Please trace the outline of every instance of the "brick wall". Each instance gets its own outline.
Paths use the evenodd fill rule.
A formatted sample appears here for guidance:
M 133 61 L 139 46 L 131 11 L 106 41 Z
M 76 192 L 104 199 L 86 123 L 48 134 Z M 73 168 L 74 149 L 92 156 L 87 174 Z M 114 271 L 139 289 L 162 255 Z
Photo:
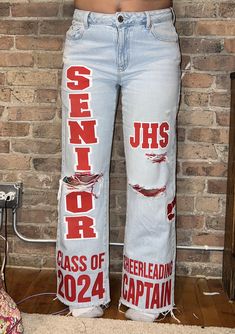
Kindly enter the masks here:
M 65 33 L 71 22 L 73 7 L 71 1 L 20 0 L 10 1 L 1 0 L 0 7 L 0 134 L 0 181 L 23 181 L 24 187 L 23 205 L 18 217 L 20 233 L 33 238 L 55 238 L 57 219 L 57 195 L 61 158 L 61 129 L 60 86 L 63 44 Z M 235 70 L 235 62 L 234 58 L 235 46 L 234 36 L 235 32 L 235 5 L 233 1 L 205 1 L 175 0 L 174 5 L 177 18 L 176 27 L 179 34 L 182 54 L 182 69 L 185 74 L 182 83 L 182 93 L 178 123 L 178 176 L 177 199 L 178 210 L 177 233 L 177 241 L 179 245 L 200 245 L 223 246 L 227 163 L 229 114 L 230 108 L 230 84 L 229 73 Z M 110 242 L 123 242 L 125 221 L 126 181 L 121 118 L 121 106 L 119 105 L 116 122 L 111 164 L 110 195 Z M 14 236 L 9 226 L 9 265 L 31 267 L 55 267 L 55 244 L 39 244 L 25 243 Z M 222 252 L 178 250 L 177 274 L 221 276 Z M 110 264 L 110 271 L 120 271 L 122 262 L 122 247 L 111 247 Z M 190 62 L 190 67 L 185 70 L 185 66 Z

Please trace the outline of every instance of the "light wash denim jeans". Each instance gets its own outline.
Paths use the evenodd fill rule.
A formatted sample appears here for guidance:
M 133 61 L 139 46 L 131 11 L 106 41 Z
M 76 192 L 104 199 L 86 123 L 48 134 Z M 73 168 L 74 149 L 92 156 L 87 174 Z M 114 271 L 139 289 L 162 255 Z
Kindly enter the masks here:
M 171 8 L 139 12 L 119 12 L 108 14 L 75 9 L 72 24 L 67 32 L 63 57 L 62 92 L 62 168 L 58 198 L 57 263 L 58 288 L 57 293 L 58 299 L 68 306 L 79 308 L 97 305 L 106 307 L 110 302 L 109 267 L 109 172 L 114 123 L 119 89 L 122 94 L 122 116 L 127 179 L 127 206 L 123 258 L 122 281 L 119 303 L 135 309 L 151 313 L 172 311 L 174 304 L 175 261 L 176 249 L 175 226 L 175 182 L 176 160 L 176 119 L 180 95 L 181 75 L 180 67 L 181 57 L 178 35 L 175 28 L 175 11 Z

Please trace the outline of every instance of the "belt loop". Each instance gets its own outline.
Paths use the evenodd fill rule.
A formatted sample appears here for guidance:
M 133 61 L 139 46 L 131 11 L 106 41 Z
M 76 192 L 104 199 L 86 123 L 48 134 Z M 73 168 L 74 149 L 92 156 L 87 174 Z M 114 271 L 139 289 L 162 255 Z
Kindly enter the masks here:
M 172 14 L 173 25 L 174 24 L 175 24 L 176 17 L 175 12 L 173 8 L 174 7 L 170 7 Z
M 88 28 L 89 24 L 88 19 L 88 17 L 90 13 L 90 11 L 86 11 L 83 16 L 83 23 L 85 28 Z
M 146 28 L 149 29 L 151 28 L 151 17 L 149 12 L 147 11 L 145 11 L 146 17 L 147 19 L 146 24 Z

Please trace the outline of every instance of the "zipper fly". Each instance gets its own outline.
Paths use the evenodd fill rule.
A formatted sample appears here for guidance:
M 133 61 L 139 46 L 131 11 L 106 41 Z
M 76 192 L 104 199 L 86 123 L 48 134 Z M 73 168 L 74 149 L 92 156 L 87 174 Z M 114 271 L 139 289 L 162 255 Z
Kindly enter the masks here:
M 122 26 L 123 27 L 118 26 L 117 29 L 117 66 L 119 71 L 123 71 L 127 68 L 128 64 L 129 56 L 129 40 L 128 35 L 129 37 L 129 31 L 128 27 Z

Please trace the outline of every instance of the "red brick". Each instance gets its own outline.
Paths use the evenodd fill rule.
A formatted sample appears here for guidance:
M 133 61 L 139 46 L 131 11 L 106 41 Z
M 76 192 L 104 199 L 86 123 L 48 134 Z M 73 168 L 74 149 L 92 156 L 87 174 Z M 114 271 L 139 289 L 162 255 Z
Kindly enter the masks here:
M 213 277 L 211 276 L 218 277 L 222 277 L 222 268 L 221 264 L 214 264 L 210 263 L 210 265 L 206 264 L 191 263 L 191 270 L 190 275 L 191 277 L 196 276 L 196 277 L 200 276 L 207 277 Z
M 8 233 L 8 251 L 11 252 L 12 252 L 14 243 L 14 241 L 10 235 Z M 5 250 L 5 246 L 4 242 L 1 242 L 0 245 L 0 253 L 3 253 Z M 2 254 L 1 255 L 2 257 Z
M 126 172 L 126 165 L 125 160 L 111 160 L 111 162 L 110 173 L 113 174 L 117 175 L 118 174 L 122 174 Z
M 58 93 L 57 90 L 49 89 L 38 89 L 37 88 L 36 93 L 35 101 L 41 103 L 52 103 L 57 101 L 57 97 Z
M 223 162 L 210 162 L 212 163 L 207 162 L 185 161 L 187 162 L 182 162 L 182 172 L 184 175 L 193 176 L 209 176 L 226 177 L 227 175 L 227 163 Z
M 19 221 L 19 223 L 25 223 L 34 225 L 37 224 L 50 224 L 54 222 L 56 222 L 57 214 L 56 210 L 50 209 L 44 210 L 46 209 L 32 209 L 28 210 L 28 208 L 24 208 L 24 206 L 21 210 L 21 213 L 18 219 Z
M 115 177 L 113 176 L 110 181 L 110 185 L 113 190 L 122 190 L 126 189 L 126 181 L 127 183 L 126 177 Z
M 181 125 L 189 125 L 202 126 L 207 127 L 213 125 L 214 121 L 214 113 L 211 111 L 193 111 L 189 110 L 191 111 L 180 111 L 178 117 L 178 124 Z
M 124 228 L 122 227 L 113 227 L 111 228 L 110 229 L 110 233 L 112 236 L 114 242 L 123 242 L 124 238 Z
M 211 252 L 210 255 L 210 262 L 212 263 L 216 263 L 216 264 L 224 262 L 223 261 L 223 252 Z
M 62 68 L 62 55 L 57 53 L 53 53 L 52 52 L 48 53 L 41 53 L 37 54 L 35 58 L 37 67 L 42 68 Z
M 14 45 L 14 42 L 13 37 L 9 36 L 0 36 L 0 49 L 3 50 L 7 50 L 11 49 Z
M 27 188 L 37 189 L 58 190 L 59 183 L 60 173 L 45 173 L 35 172 L 34 170 L 24 171 L 19 171 L 15 170 L 17 171 L 9 171 L 6 173 L 4 173 L 4 178 L 3 176 L 4 181 L 9 182 L 16 179 L 23 182 L 25 190 Z
M 178 213 L 189 212 L 193 212 L 194 208 L 194 197 L 192 196 L 181 195 L 177 194 L 177 211 Z
M 63 43 L 63 39 L 59 37 L 54 37 L 56 36 L 51 37 L 47 36 L 48 37 L 34 36 L 16 36 L 16 47 L 17 49 L 28 50 L 45 50 L 57 51 L 62 50 Z
M 213 145 L 202 143 L 178 143 L 178 158 L 181 159 L 208 159 L 215 159 L 217 158 L 217 154 Z
M 7 108 L 8 114 L 8 120 L 13 121 L 37 121 L 50 120 L 54 118 L 55 114 L 55 110 L 54 108 L 34 107 L 9 107 Z
M 2 117 L 4 110 L 4 106 L 0 106 L 0 119 Z
M 29 238 L 33 238 L 33 239 L 42 237 L 41 231 L 41 227 L 36 225 L 30 225 L 32 224 L 24 225 L 18 224 L 18 228 L 21 234 Z M 9 236 L 14 236 L 15 234 L 15 232 L 13 230 L 8 233 Z
M 56 239 L 57 233 L 57 228 L 54 226 L 42 225 L 41 228 L 42 229 L 41 233 L 43 238 L 52 239 Z
M 118 159 L 120 158 L 124 158 L 125 156 L 124 150 L 124 146 L 123 142 L 116 141 L 113 149 L 113 156 L 117 157 Z
M 179 176 L 180 177 L 182 175 L 181 170 L 181 161 L 176 161 L 176 176 L 178 177 Z
M 202 196 L 204 197 L 200 197 L 196 198 L 195 209 L 196 207 L 197 212 L 203 213 L 201 212 L 216 213 L 219 211 L 220 207 L 219 198 L 217 197 L 210 197 Z
M 188 137 L 187 135 L 188 140 L 192 141 L 196 141 L 210 143 L 220 143 L 218 144 L 228 143 L 228 129 L 226 128 L 215 129 L 205 128 L 193 128 L 188 130 Z
M 32 243 L 25 243 L 21 241 L 17 241 L 19 242 L 15 242 L 14 247 L 14 252 L 22 254 L 26 254 L 30 255 L 32 254 L 37 255 L 35 254 L 46 255 L 53 255 L 54 253 L 54 244 L 48 244 L 36 243 L 38 244 Z
M 201 179 L 200 180 L 198 179 L 196 180 L 191 178 L 187 178 L 181 179 L 183 178 L 178 178 L 177 181 L 177 191 L 180 195 L 180 193 L 195 194 L 202 193 L 205 187 L 205 181 Z
M 33 64 L 33 56 L 29 53 L 27 53 L 5 52 L 1 54 L 0 61 L 0 66 L 4 67 L 5 66 L 32 66 Z
M 183 79 L 182 80 L 182 84 L 184 87 L 193 88 L 210 88 L 213 82 L 213 76 L 209 74 L 193 73 L 186 73 Z
M 30 169 L 30 157 L 25 155 L 26 156 L 19 154 L 21 155 L 11 154 L 1 154 L 0 161 L 0 169 L 7 170 L 21 170 Z
M 186 105 L 194 107 L 202 107 L 208 106 L 209 101 L 209 97 L 207 93 L 204 93 L 192 91 L 190 92 L 185 92 L 184 97 L 184 101 Z
M 0 140 L 0 153 L 8 153 L 9 151 L 9 144 L 10 146 L 9 140 Z
M 218 10 L 219 16 L 228 18 L 230 19 L 235 17 L 235 5 L 234 1 L 230 1 L 229 3 L 228 1 L 224 3 L 220 3 L 219 6 Z
M 227 52 L 231 53 L 235 53 L 235 42 L 234 38 L 230 39 L 225 39 L 224 42 L 224 47 Z
M 228 55 L 207 55 L 203 56 L 199 56 L 194 58 L 193 63 L 194 68 L 197 69 L 205 71 L 229 71 L 234 69 L 235 65 L 235 57 Z
M 213 106 L 221 107 L 225 107 L 229 108 L 230 107 L 231 99 L 231 95 L 232 94 L 224 93 L 215 92 L 210 94 L 210 105 Z
M 34 21 L 26 20 L 27 21 L 8 20 L 4 20 L 0 21 L 0 34 L 15 35 L 15 34 L 20 35 L 26 35 L 37 34 L 38 30 L 38 22 Z
M 12 103 L 16 102 L 17 104 L 21 103 L 25 104 L 29 104 L 34 102 L 34 97 L 35 91 L 33 88 L 23 87 L 19 87 L 17 88 L 13 88 L 11 92 L 11 101 Z
M 26 136 L 29 134 L 29 124 L 27 123 L 6 122 L 1 122 L 0 125 L 0 135 L 3 136 L 11 137 Z
M 198 38 L 194 38 L 191 37 L 187 38 L 180 38 L 180 44 L 182 52 L 183 53 L 195 54 L 202 53 L 206 53 L 204 54 L 211 53 L 219 53 L 223 50 L 224 46 L 223 45 L 223 39 L 218 39 Z
M 123 131 L 122 124 L 120 124 L 116 123 L 114 129 L 114 140 L 119 141 L 123 141 Z
M 190 276 L 191 270 L 190 266 L 187 264 L 189 263 L 177 262 L 176 269 L 176 275 L 179 276 Z
M 48 124 L 44 122 L 40 122 L 38 125 L 38 123 L 34 123 L 33 126 L 33 132 L 32 130 L 33 137 L 38 138 L 49 138 L 50 140 L 55 139 L 60 139 L 61 137 L 61 124 L 59 123 L 51 123 L 49 127 L 48 128 Z M 47 129 L 47 131 L 44 130 Z
M 176 262 L 177 261 L 196 262 L 209 262 L 210 260 L 210 256 L 209 252 L 201 251 L 202 250 L 197 251 L 193 250 L 187 250 L 179 249 L 177 252 Z
M 190 56 L 186 55 L 184 55 L 182 54 L 181 69 L 182 71 L 186 70 L 184 71 L 189 71 L 191 68 L 191 60 Z M 187 65 L 187 70 L 186 68 Z
M 19 3 L 15 4 L 13 3 L 11 7 L 12 16 L 23 17 L 48 17 L 57 16 L 58 14 L 58 4 L 56 3 L 27 3 L 29 4 L 22 3 L 24 4 Z
M 44 191 L 42 191 L 42 189 L 35 190 L 29 189 L 25 189 L 24 192 L 24 205 L 27 206 L 38 209 L 48 209 L 52 207 L 50 206 L 55 206 L 58 204 L 57 197 L 57 191 L 50 191 L 50 189 L 48 189 Z
M 40 171 L 60 171 L 61 169 L 61 159 L 57 158 L 33 158 L 32 161 L 33 165 L 35 170 Z
M 235 22 L 231 21 L 232 20 L 226 21 L 227 20 L 220 21 L 218 20 L 213 22 L 210 20 L 208 21 L 200 20 L 196 22 L 195 29 L 195 34 L 207 36 L 207 35 L 222 36 L 234 36 L 235 34 Z
M 31 71 L 26 71 L 22 70 L 20 71 L 8 71 L 7 76 L 7 82 L 9 85 L 26 86 L 46 87 L 49 88 L 53 87 L 57 87 L 57 77 L 55 73 L 51 73 L 47 71 L 43 70 Z
M 209 179 L 208 182 L 208 187 L 207 191 L 208 193 L 221 194 L 226 194 L 227 184 L 227 180 L 217 179 Z
M 224 235 L 221 233 L 213 233 L 215 234 L 203 232 L 199 234 L 194 236 L 193 236 L 192 240 L 193 244 L 198 245 L 218 246 L 223 246 L 224 240 Z
M 207 18 L 205 17 L 211 18 L 216 17 L 217 11 L 217 7 L 216 3 L 211 3 L 210 1 L 206 2 L 198 3 L 199 2 L 194 3 L 184 2 L 179 1 L 174 3 L 174 6 L 176 13 L 177 18 Z
M 227 91 L 229 90 L 231 85 L 231 81 L 229 75 L 227 74 L 217 74 L 216 77 L 216 89 L 222 89 Z
M 176 231 L 176 235 L 177 243 L 180 245 L 190 245 L 192 244 L 191 239 L 192 239 L 191 237 L 191 233 L 192 235 L 191 231 L 187 230 L 185 230 L 184 229 L 183 234 L 181 229 L 177 229 Z
M 8 88 L 0 88 L 0 101 L 5 102 L 9 102 L 10 100 L 11 94 L 11 90 Z
M 0 85 L 4 85 L 5 83 L 5 73 L 1 73 L 0 71 Z
M 179 35 L 180 36 L 189 36 L 193 35 L 194 25 L 196 23 L 188 21 L 179 21 L 177 20 L 175 25 L 176 27 L 177 32 Z
M 65 4 L 67 3 L 63 4 L 63 10 L 62 8 L 63 12 L 63 17 L 72 17 L 72 16 L 74 12 L 74 7 L 71 3 Z
M 183 229 L 183 230 L 187 229 L 191 230 L 194 229 L 198 229 L 196 230 L 203 228 L 204 224 L 205 221 L 204 216 L 196 215 L 192 215 L 188 214 L 190 215 L 178 215 L 177 218 L 177 228 Z
M 0 3 L 0 16 L 9 16 L 10 14 L 10 4 L 8 3 Z
M 230 122 L 230 113 L 226 112 L 217 111 L 215 112 L 216 116 L 216 123 L 221 126 L 229 126 Z
M 13 139 L 11 139 L 11 143 L 12 151 L 22 153 L 46 154 L 51 154 L 60 153 L 61 149 L 60 142 L 55 140 L 51 141 L 40 140 L 28 139 L 21 139 L 17 138 L 17 140 Z
M 185 129 L 178 126 L 176 130 L 177 137 L 177 141 L 185 141 L 185 133 L 186 133 Z
M 216 230 L 224 230 L 225 224 L 225 217 L 220 215 L 218 216 L 211 216 L 205 217 L 206 225 L 207 229 Z
M 61 35 L 65 36 L 66 31 L 67 31 L 71 24 L 71 20 L 53 20 L 47 21 L 49 20 L 45 20 L 40 23 L 40 34 L 51 35 Z
M 19 253 L 10 253 L 9 256 L 8 262 L 9 266 L 13 266 L 16 267 L 18 266 L 26 268 L 31 268 L 29 269 L 35 268 L 39 268 L 41 269 L 43 265 L 47 263 L 47 262 L 43 256 L 41 254 L 39 255 L 29 254 L 31 255 L 26 254 L 22 254 L 21 253 L 19 257 Z M 21 242 L 19 241 L 17 240 L 17 242 Z

